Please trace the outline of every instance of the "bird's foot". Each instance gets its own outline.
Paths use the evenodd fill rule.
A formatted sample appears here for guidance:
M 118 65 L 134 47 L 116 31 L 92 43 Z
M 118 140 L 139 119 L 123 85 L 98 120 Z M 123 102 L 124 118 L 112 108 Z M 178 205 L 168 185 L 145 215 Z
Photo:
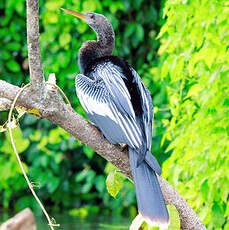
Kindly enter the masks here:
M 120 144 L 120 152 L 123 152 L 128 149 L 128 144 Z
M 106 138 L 102 133 L 101 131 L 102 136 L 101 134 L 101 140 L 104 141 L 106 140 Z

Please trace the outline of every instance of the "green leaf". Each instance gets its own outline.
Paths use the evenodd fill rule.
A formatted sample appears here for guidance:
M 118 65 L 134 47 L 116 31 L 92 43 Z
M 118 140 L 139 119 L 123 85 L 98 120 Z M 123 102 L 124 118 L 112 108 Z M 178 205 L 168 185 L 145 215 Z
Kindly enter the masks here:
M 129 38 L 131 34 L 132 35 L 135 31 L 136 27 L 136 25 L 132 23 L 130 24 L 128 24 L 128 26 L 126 28 L 124 35 L 126 38 Z
M 63 158 L 63 153 L 62 152 L 58 152 L 56 153 L 55 154 L 55 161 L 58 165 L 59 164 L 62 162 Z
M 83 149 L 85 154 L 89 159 L 93 159 L 91 158 L 93 157 L 95 152 L 94 151 L 94 150 L 89 147 L 85 145 L 84 144 Z
M 54 129 L 50 131 L 49 134 L 48 138 L 48 142 L 52 144 L 57 144 L 61 142 L 62 140 L 60 135 L 58 131 L 56 130 L 58 129 Z
M 96 1 L 92 0 L 86 0 L 88 1 L 83 1 L 83 10 L 88 12 L 92 12 L 96 10 Z
M 0 56 L 3 60 L 9 60 L 11 57 L 10 51 L 9 53 L 7 50 L 2 50 Z
M 21 47 L 21 44 L 17 42 L 11 42 L 7 44 L 6 47 L 8 50 L 13 51 L 19 51 Z
M 71 35 L 68 33 L 64 33 L 60 35 L 59 40 L 61 46 L 64 46 L 68 44 L 71 40 Z
M 15 72 L 19 72 L 20 70 L 20 66 L 15 60 L 11 60 L 7 62 L 6 61 L 6 66 L 10 71 Z
M 136 27 L 136 36 L 137 36 L 139 41 L 142 41 L 144 37 L 144 29 L 143 28 L 139 23 Z
M 41 117 L 41 114 L 39 113 L 39 109 L 37 109 L 33 108 L 33 109 L 27 111 L 27 113 L 36 115 L 40 117 Z
M 13 138 L 17 149 L 18 153 L 20 153 L 24 151 L 28 148 L 29 144 L 30 143 L 28 139 L 23 139 L 22 137 L 22 133 L 20 127 L 17 126 L 16 128 L 12 129 Z M 4 142 L 2 147 L 0 147 L 0 150 L 6 153 L 13 154 L 14 154 L 14 150 L 13 150 L 9 134 L 8 130 L 6 133 L 6 141 Z
M 6 128 L 5 127 L 1 125 L 0 128 L 0 132 L 5 132 L 6 130 Z
M 60 9 L 64 3 L 64 1 L 63 0 L 59 0 L 57 1 L 48 1 L 45 3 L 45 7 L 49 10 L 51 11 L 55 11 Z
M 105 173 L 108 174 L 111 172 L 113 172 L 117 170 L 117 168 L 111 163 L 109 162 L 108 161 L 104 170 Z
M 58 20 L 58 14 L 55 12 L 48 11 L 45 15 L 44 18 L 44 22 L 48 24 L 50 23 L 51 24 L 57 24 Z
M 101 194 L 105 189 L 105 179 L 103 175 L 100 175 L 96 177 L 95 180 L 95 186 L 98 192 L 99 191 Z
M 78 216 L 82 218 L 85 218 L 88 214 L 88 213 L 87 209 L 83 208 L 80 208 L 76 209 L 71 209 L 69 212 L 70 215 L 74 216 Z
M 86 179 L 87 176 L 90 170 L 89 167 L 87 167 L 81 171 L 80 172 L 76 174 L 75 179 L 76 182 L 81 182 Z
M 169 211 L 170 224 L 168 228 L 168 230 L 180 230 L 180 219 L 179 214 L 175 206 L 173 205 L 167 205 L 168 213 Z
M 53 193 L 57 188 L 60 182 L 60 179 L 57 177 L 53 176 L 50 178 L 49 179 L 47 183 L 47 188 L 49 193 Z
M 192 96 L 197 96 L 198 94 L 201 90 L 201 86 L 198 84 L 193 85 L 191 88 L 190 88 L 186 97 L 185 98 L 185 99 Z
M 114 172 L 110 172 L 107 177 L 106 182 L 107 189 L 109 194 L 115 198 L 122 187 L 123 185 L 123 181 L 119 174 L 120 173 Z
M 212 219 L 215 227 L 222 227 L 223 223 L 225 222 L 225 218 L 223 214 L 222 209 L 217 203 L 214 203 L 213 207 L 212 208 Z
M 34 132 L 29 135 L 29 138 L 32 139 L 30 140 L 35 142 L 40 140 L 41 138 L 41 134 L 40 130 L 35 130 Z

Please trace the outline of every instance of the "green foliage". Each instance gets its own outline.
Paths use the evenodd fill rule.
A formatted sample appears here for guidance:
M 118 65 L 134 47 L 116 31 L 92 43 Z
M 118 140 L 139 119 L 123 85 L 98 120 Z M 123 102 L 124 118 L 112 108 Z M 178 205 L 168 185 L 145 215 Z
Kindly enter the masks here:
M 1 172 L 0 177 L 0 193 L 3 193 L 3 198 L 1 201 L 2 204 L 6 209 L 9 205 L 9 201 L 11 200 L 11 196 L 20 189 L 25 189 L 26 185 L 26 183 L 22 175 L 21 176 L 22 172 L 20 168 L 13 150 L 10 139 L 8 131 L 4 133 L 6 133 L 6 138 L 4 142 L 0 147 L 0 152 L 4 152 L 5 154 L 4 155 L 0 154 L 0 168 Z M 12 133 L 16 140 L 15 144 L 17 148 L 19 154 L 26 150 L 28 147 L 30 142 L 22 137 L 22 133 L 19 127 L 12 129 Z M 26 172 L 28 172 L 28 168 L 24 163 L 23 165 L 24 167 Z M 17 181 L 17 183 L 14 182 Z
M 159 41 L 155 39 L 161 23 L 160 15 L 160 1 L 134 1 L 126 0 L 122 1 L 74 0 L 52 0 L 46 1 L 40 0 L 40 35 L 42 59 L 46 78 L 51 73 L 56 73 L 57 83 L 65 92 L 73 105 L 75 111 L 85 116 L 82 108 L 75 94 L 74 79 L 79 70 L 77 63 L 78 50 L 84 41 L 96 38 L 94 32 L 82 21 L 64 13 L 58 8 L 62 7 L 80 12 L 93 11 L 104 14 L 111 22 L 114 28 L 116 36 L 116 46 L 114 54 L 126 59 L 138 72 L 147 86 L 151 91 L 155 105 L 160 109 L 155 112 L 155 127 L 152 151 L 161 162 L 170 155 L 162 154 L 168 144 L 167 140 L 162 148 L 160 144 L 164 128 L 161 119 L 168 119 L 170 115 L 169 111 L 159 110 L 166 108 L 166 96 L 165 83 L 159 82 L 159 76 L 152 77 L 155 72 L 157 49 L 159 45 Z M 36 191 L 46 205 L 54 211 L 71 210 L 71 214 L 84 216 L 91 212 L 100 212 L 95 207 L 99 204 L 106 214 L 112 212 L 121 215 L 128 213 L 133 217 L 137 214 L 136 207 L 136 202 L 133 184 L 125 180 L 123 187 L 114 200 L 108 193 L 105 182 L 110 164 L 96 154 L 88 147 L 84 146 L 61 129 L 54 126 L 47 121 L 28 114 L 20 119 L 21 134 L 15 136 L 16 142 L 25 146 L 21 155 L 23 161 L 27 166 L 29 176 L 35 184 L 40 184 L 40 189 Z M 26 0 L 8 0 L 0 2 L 0 74 L 2 79 L 19 86 L 28 82 L 28 65 L 26 41 Z M 1 170 L 7 171 L 9 169 L 10 177 L 5 178 L 1 174 L 0 187 L 0 207 L 9 208 L 16 210 L 29 206 L 35 211 L 40 210 L 27 188 L 16 161 L 12 160 L 13 152 L 8 141 L 6 133 L 0 133 L 0 152 Z M 0 112 L 0 126 L 7 120 L 7 112 Z M 38 115 L 38 111 L 29 111 Z M 10 150 L 5 151 L 6 147 Z M 26 142 L 30 144 L 21 144 Z M 106 169 L 104 174 L 105 165 Z
M 160 77 L 170 82 L 167 90 L 169 95 L 169 102 L 172 115 L 172 119 L 165 122 L 167 129 L 165 136 L 168 140 L 172 140 L 167 151 L 173 150 L 172 156 L 163 164 L 163 176 L 171 182 L 187 200 L 207 226 L 208 229 L 228 229 L 229 215 L 229 177 L 229 157 L 228 153 L 229 147 L 229 61 L 228 57 L 229 37 L 229 26 L 228 21 L 229 5 L 224 1 L 193 0 L 189 1 L 177 0 L 178 1 L 167 0 L 164 13 L 167 19 L 159 35 L 162 43 L 159 51 L 161 58 Z
M 170 224 L 168 228 L 168 230 L 179 230 L 180 228 L 180 219 L 179 214 L 175 206 L 171 205 L 167 205 L 167 207 L 169 214 L 170 220 Z

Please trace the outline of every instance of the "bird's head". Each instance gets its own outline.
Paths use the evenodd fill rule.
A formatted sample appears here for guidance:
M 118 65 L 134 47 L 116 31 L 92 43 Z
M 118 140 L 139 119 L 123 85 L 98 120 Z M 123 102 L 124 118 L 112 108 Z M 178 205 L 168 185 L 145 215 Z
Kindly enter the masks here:
M 93 29 L 96 31 L 97 31 L 98 27 L 101 27 L 104 23 L 108 22 L 108 21 L 105 16 L 102 15 L 97 13 L 89 12 L 88 12 L 84 14 L 80 13 L 70 10 L 62 8 L 60 8 L 64 11 L 69 14 L 77 17 L 81 19 L 85 22 Z
M 106 17 L 100 14 L 96 13 L 88 12 L 83 14 L 74 11 L 61 8 L 64 11 L 69 14 L 77 17 L 81 19 L 89 25 L 96 33 L 97 37 L 97 41 L 88 41 L 84 43 L 80 50 L 80 56 L 79 54 L 80 59 L 82 57 L 84 53 L 88 54 L 88 50 L 93 50 L 94 52 L 94 57 L 99 57 L 112 55 L 113 49 L 114 49 L 114 45 L 115 35 L 112 27 L 110 23 Z

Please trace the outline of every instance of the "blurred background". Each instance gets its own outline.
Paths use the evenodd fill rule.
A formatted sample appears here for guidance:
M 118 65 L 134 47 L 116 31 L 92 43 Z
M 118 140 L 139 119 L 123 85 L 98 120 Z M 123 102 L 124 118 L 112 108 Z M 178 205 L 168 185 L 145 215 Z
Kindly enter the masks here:
M 92 30 L 83 22 L 60 11 L 60 7 L 82 12 L 95 12 L 104 14 L 112 23 L 116 36 L 116 45 L 114 53 L 128 61 L 140 75 L 151 93 L 155 109 L 155 115 L 152 151 L 162 166 L 163 175 L 180 193 L 197 213 L 208 229 L 229 229 L 229 96 L 229 26 L 228 22 L 229 6 L 228 1 L 206 0 L 133 0 L 104 1 L 92 0 L 40 0 L 40 35 L 42 59 L 46 79 L 50 73 L 56 73 L 57 83 L 64 91 L 70 100 L 75 111 L 85 116 L 74 89 L 74 78 L 79 71 L 77 63 L 78 52 L 83 42 L 97 38 Z M 38 120 L 35 115 L 27 114 L 20 118 L 20 126 L 14 130 L 15 141 L 19 143 L 18 150 L 26 168 L 29 178 L 41 186 L 36 190 L 51 215 L 69 218 L 85 218 L 92 215 L 102 217 L 111 216 L 128 226 L 137 213 L 134 186 L 125 178 L 121 190 L 115 199 L 108 194 L 105 181 L 109 172 L 115 170 L 113 166 L 107 162 L 88 147 L 84 146 L 63 130 L 44 119 Z M 19 86 L 29 82 L 26 36 L 26 15 L 25 0 L 0 0 L 0 79 Z M 31 207 L 37 217 L 41 216 L 41 211 L 29 190 L 14 155 L 7 132 L 1 132 L 0 137 L 0 220 L 6 220 L 8 213 L 14 213 L 26 207 Z M 8 112 L 0 112 L 0 125 L 6 123 Z

